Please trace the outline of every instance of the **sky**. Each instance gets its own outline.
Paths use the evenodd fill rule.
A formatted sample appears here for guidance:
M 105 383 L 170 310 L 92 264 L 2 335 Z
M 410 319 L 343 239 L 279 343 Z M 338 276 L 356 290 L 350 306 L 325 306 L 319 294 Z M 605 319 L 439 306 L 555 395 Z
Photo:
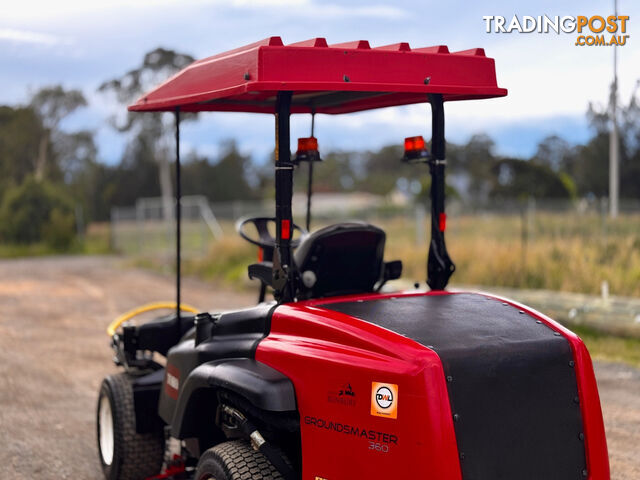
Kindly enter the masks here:
M 495 2 L 432 1 L 292 0 L 93 0 L 24 0 L 0 4 L 0 104 L 23 105 L 37 88 L 53 84 L 82 89 L 91 104 L 65 121 L 66 129 L 88 128 L 96 131 L 101 161 L 112 163 L 119 161 L 125 139 L 109 126 L 107 119 L 125 108 L 96 91 L 101 82 L 121 75 L 140 64 L 145 53 L 160 45 L 201 58 L 278 34 L 286 44 L 314 37 L 326 37 L 329 44 L 364 39 L 376 46 L 404 41 L 415 47 L 446 44 L 452 52 L 481 46 L 496 61 L 498 85 L 510 91 L 506 98 L 446 104 L 448 141 L 465 142 L 474 134 L 485 133 L 495 141 L 497 154 L 526 157 L 533 154 L 539 141 L 554 133 L 573 143 L 585 142 L 591 134 L 585 116 L 590 101 L 601 106 L 607 104 L 612 75 L 613 47 L 575 46 L 576 33 L 487 33 L 483 15 L 502 15 L 509 22 L 513 16 L 612 15 L 613 1 L 576 0 L 524 2 L 502 0 Z M 349 115 L 316 117 L 316 134 L 322 149 L 374 149 L 387 144 L 401 143 L 404 137 L 422 134 L 428 137 L 429 107 L 421 105 L 383 109 Z M 206 113 L 196 123 L 184 126 L 184 149 L 214 156 L 224 140 L 235 139 L 243 152 L 264 160 L 273 148 L 273 117 L 268 115 Z M 636 38 L 640 16 L 640 1 L 618 0 L 618 15 L 629 15 L 627 45 L 618 48 L 620 97 L 626 104 L 640 76 L 640 39 Z M 309 135 L 309 116 L 299 116 L 293 119 L 292 138 Z

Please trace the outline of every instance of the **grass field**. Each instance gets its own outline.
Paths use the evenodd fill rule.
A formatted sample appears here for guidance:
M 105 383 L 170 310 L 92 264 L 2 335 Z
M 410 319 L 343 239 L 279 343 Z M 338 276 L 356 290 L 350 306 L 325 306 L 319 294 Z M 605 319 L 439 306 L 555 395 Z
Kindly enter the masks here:
M 600 293 L 602 282 L 608 283 L 611 294 L 629 296 L 640 296 L 640 215 L 626 216 L 604 223 L 599 215 L 572 216 L 564 214 L 538 213 L 534 219 L 524 220 L 516 215 L 509 216 L 487 215 L 458 217 L 450 220 L 447 240 L 450 254 L 457 267 L 454 281 L 466 284 L 555 290 L 594 294 Z M 410 238 L 390 239 L 388 251 L 402 259 L 409 273 L 417 278 L 424 278 L 424 253 L 412 248 Z
M 69 254 L 73 255 L 80 254 L 96 255 L 100 254 L 113 253 L 110 244 L 109 225 L 104 223 L 99 224 L 91 224 L 83 236 L 75 238 L 70 246 L 64 250 L 57 249 L 43 242 L 28 244 L 12 244 L 0 243 L 0 258 L 10 258 L 25 257 L 44 256 L 64 254 Z
M 584 342 L 593 358 L 595 359 L 616 362 L 623 362 L 634 366 L 640 368 L 640 339 L 623 337 L 610 335 L 582 326 L 572 326 L 571 330 L 578 334 Z
M 458 284 L 546 289 L 599 294 L 602 282 L 606 280 L 612 294 L 639 297 L 640 293 L 640 215 L 625 215 L 613 222 L 596 215 L 569 215 L 549 213 L 537 213 L 534 218 L 523 219 L 520 215 L 474 215 L 452 216 L 448 222 L 447 239 L 450 255 L 458 267 L 453 279 Z M 257 259 L 256 248 L 244 241 L 235 233 L 233 222 L 222 222 L 225 237 L 215 242 L 200 224 L 186 222 L 183 231 L 184 258 L 183 272 L 217 284 L 237 289 L 254 289 L 257 285 L 247 279 L 246 266 Z M 142 231 L 136 224 L 119 226 L 116 245 L 121 253 L 127 254 L 135 265 L 171 273 L 174 269 L 174 246 L 171 233 L 163 226 L 144 225 Z M 418 242 L 414 217 L 395 216 L 391 218 L 369 218 L 370 222 L 383 227 L 387 233 L 386 259 L 402 259 L 404 266 L 403 279 L 425 283 L 427 250 L 426 235 Z M 623 362 L 640 367 L 640 340 L 609 335 L 586 327 L 571 327 L 583 338 L 594 358 Z M 82 239 L 77 240 L 69 254 L 98 254 L 111 252 L 112 233 L 108 224 L 93 224 Z M 0 257 L 47 255 L 56 253 L 44 245 L 16 246 L 2 245 L 0 249 Z
M 449 252 L 457 268 L 452 280 L 458 284 L 555 290 L 592 294 L 599 294 L 605 281 L 612 295 L 640 297 L 640 214 L 622 215 L 613 222 L 597 214 L 555 213 L 538 212 L 534 216 L 524 217 L 518 214 L 486 214 L 449 216 L 446 235 Z M 246 276 L 246 265 L 256 260 L 256 248 L 243 241 L 235 232 L 233 222 L 222 222 L 225 237 L 215 242 L 204 223 L 186 221 L 183 225 L 182 240 L 185 272 L 236 287 L 251 285 Z M 113 233 L 108 224 L 92 224 L 82 238 L 77 239 L 67 253 L 80 254 L 108 253 L 112 248 L 135 258 L 138 263 L 164 269 L 173 268 L 174 233 L 161 223 L 133 223 L 119 225 Z M 424 282 L 426 275 L 427 233 L 417 238 L 415 217 L 406 215 L 369 217 L 370 222 L 383 227 L 387 233 L 386 259 L 403 260 L 405 280 Z M 28 245 L 0 245 L 0 257 L 47 255 L 59 253 L 42 244 Z
M 625 215 L 614 221 L 603 221 L 599 215 L 574 215 L 547 213 L 537 213 L 534 218 L 524 219 L 519 215 L 466 215 L 449 218 L 446 235 L 449 252 L 458 269 L 452 278 L 459 284 L 541 289 L 596 294 L 601 293 L 602 283 L 607 282 L 611 295 L 640 296 L 640 215 Z M 205 254 L 188 256 L 185 262 L 185 271 L 203 278 L 237 286 L 248 285 L 246 278 L 246 265 L 256 260 L 256 248 L 248 244 L 235 234 L 231 223 L 222 223 L 226 234 L 223 239 L 211 242 Z M 426 275 L 427 242 L 426 237 L 418 243 L 414 218 L 397 217 L 372 219 L 371 222 L 384 228 L 387 233 L 386 259 L 401 259 L 404 266 L 403 279 L 424 282 Z M 188 233 L 182 243 L 199 245 L 196 251 L 202 252 L 199 236 L 189 240 Z
M 640 215 L 626 215 L 612 222 L 597 215 L 572 216 L 552 213 L 537 213 L 534 218 L 523 218 L 519 215 L 465 215 L 451 218 L 448 223 L 447 238 L 450 255 L 458 267 L 453 279 L 459 284 L 524 288 L 537 288 L 595 294 L 599 294 L 602 282 L 606 280 L 613 295 L 640 296 Z M 234 288 L 256 288 L 257 284 L 247 279 L 246 266 L 257 259 L 256 248 L 234 234 L 233 223 L 222 223 L 225 237 L 210 244 L 206 255 L 187 255 L 183 264 L 184 273 Z M 387 235 L 386 259 L 402 259 L 404 266 L 404 279 L 424 282 L 426 272 L 427 236 L 418 243 L 414 218 L 397 217 L 368 220 L 386 229 Z M 621 362 L 640 367 L 640 339 L 620 337 L 583 326 L 571 326 L 573 330 L 583 339 L 593 357 L 600 360 Z M 137 257 L 137 265 L 170 271 L 174 262 L 151 255 Z M 199 232 L 189 239 L 189 232 L 197 232 L 195 226 L 186 228 L 186 243 L 196 247 L 195 252 L 200 251 Z

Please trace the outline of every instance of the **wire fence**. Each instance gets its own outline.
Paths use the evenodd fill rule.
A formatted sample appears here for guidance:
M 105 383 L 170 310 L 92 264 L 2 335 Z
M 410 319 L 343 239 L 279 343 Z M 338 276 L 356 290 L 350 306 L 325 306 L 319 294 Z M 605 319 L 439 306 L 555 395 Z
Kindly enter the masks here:
M 512 200 L 473 204 L 453 200 L 447 204 L 448 234 L 453 236 L 457 233 L 475 235 L 485 237 L 492 236 L 519 244 L 525 258 L 528 245 L 539 239 L 577 238 L 606 240 L 624 234 L 640 234 L 640 201 L 621 202 L 619 219 L 613 220 L 609 217 L 607 199 L 569 201 L 539 200 L 529 199 L 522 201 Z M 313 223 L 316 227 L 348 220 L 360 220 L 384 226 L 391 224 L 403 225 L 405 230 L 412 230 L 416 246 L 426 245 L 429 237 L 429 206 L 421 203 L 391 203 L 375 196 L 364 194 L 326 194 L 314 202 Z M 174 211 L 169 212 L 169 221 L 164 219 L 162 198 L 141 198 L 132 207 L 114 207 L 111 211 L 111 245 L 115 250 L 125 254 L 174 254 L 175 232 Z M 211 203 L 203 196 L 187 196 L 182 199 L 182 234 L 183 248 L 186 255 L 205 254 L 211 242 L 235 234 L 235 224 L 238 219 L 252 215 L 272 216 L 274 212 L 272 202 L 250 202 L 240 201 Z M 294 221 L 304 226 L 306 198 L 294 198 Z
M 555 201 L 505 201 L 472 205 L 450 200 L 447 205 L 447 246 L 457 268 L 451 286 L 474 285 L 491 290 L 506 288 L 512 298 L 519 298 L 570 323 L 586 322 L 598 328 L 604 327 L 640 335 L 640 202 L 622 202 L 618 219 L 609 218 L 607 200 Z M 338 194 L 314 196 L 312 227 L 317 228 L 340 221 L 361 220 L 380 226 L 387 232 L 386 260 L 401 259 L 404 266 L 403 278 L 405 287 L 417 282 L 424 284 L 430 228 L 429 205 L 391 202 L 374 196 Z M 246 282 L 246 265 L 255 260 L 255 252 L 235 233 L 235 222 L 246 215 L 273 216 L 273 202 L 242 202 L 210 203 L 203 197 L 185 197 L 182 201 L 182 252 L 185 260 L 195 262 L 195 271 L 208 275 L 234 277 Z M 175 225 L 173 220 L 165 221 L 161 199 L 139 199 L 133 207 L 112 209 L 111 218 L 111 244 L 114 249 L 126 255 L 150 257 L 171 266 L 175 252 Z M 300 225 L 305 225 L 306 198 L 296 197 L 294 201 L 294 220 Z M 576 296 L 557 292 L 573 292 Z

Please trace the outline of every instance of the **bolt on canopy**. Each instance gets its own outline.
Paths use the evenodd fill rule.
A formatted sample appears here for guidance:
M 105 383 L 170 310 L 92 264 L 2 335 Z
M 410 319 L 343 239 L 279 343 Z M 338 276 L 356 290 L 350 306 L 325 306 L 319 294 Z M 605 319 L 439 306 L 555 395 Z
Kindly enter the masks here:
M 292 91 L 291 113 L 313 113 L 340 114 L 391 106 L 427 102 L 427 94 L 442 94 L 444 101 L 479 99 L 506 96 L 507 90 L 497 86 L 494 60 L 486 56 L 482 47 L 453 53 L 444 45 L 412 49 L 406 42 L 372 48 L 367 40 L 330 45 L 321 37 L 284 46 L 280 37 L 274 36 L 246 46 L 196 61 L 145 95 L 128 108 L 132 111 L 175 111 L 177 107 L 186 112 L 221 111 L 276 113 L 277 92 Z
M 444 45 L 413 49 L 405 42 L 373 48 L 366 40 L 330 45 L 321 37 L 284 46 L 280 36 L 270 38 L 192 63 L 129 107 L 130 111 L 149 112 L 172 111 L 176 116 L 176 178 L 179 183 L 179 112 L 221 111 L 265 113 L 274 115 L 276 120 L 275 139 L 276 247 L 272 264 L 255 264 L 253 270 L 257 278 L 274 288 L 274 296 L 281 303 L 295 300 L 297 292 L 297 273 L 291 250 L 290 227 L 293 223 L 291 209 L 294 164 L 290 150 L 290 115 L 297 113 L 341 114 L 386 107 L 430 102 L 432 114 L 431 153 L 424 148 L 416 161 L 428 164 L 432 178 L 431 191 L 432 229 L 427 268 L 427 282 L 432 289 L 443 290 L 455 268 L 447 252 L 444 236 L 446 227 L 444 170 L 445 166 L 444 101 L 481 99 L 505 96 L 508 91 L 497 86 L 494 60 L 486 56 L 482 47 L 453 53 Z M 180 314 L 180 187 L 176 188 L 177 280 L 177 318 Z

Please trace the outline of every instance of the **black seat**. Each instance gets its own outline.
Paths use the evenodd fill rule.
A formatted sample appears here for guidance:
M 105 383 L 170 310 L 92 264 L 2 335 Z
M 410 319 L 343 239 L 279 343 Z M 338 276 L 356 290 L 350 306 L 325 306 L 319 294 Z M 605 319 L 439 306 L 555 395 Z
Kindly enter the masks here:
M 352 222 L 332 225 L 316 231 L 304 239 L 293 255 L 301 277 L 300 298 L 312 298 L 373 292 L 377 284 L 383 280 L 384 268 L 383 258 L 386 235 L 382 229 L 363 222 Z

